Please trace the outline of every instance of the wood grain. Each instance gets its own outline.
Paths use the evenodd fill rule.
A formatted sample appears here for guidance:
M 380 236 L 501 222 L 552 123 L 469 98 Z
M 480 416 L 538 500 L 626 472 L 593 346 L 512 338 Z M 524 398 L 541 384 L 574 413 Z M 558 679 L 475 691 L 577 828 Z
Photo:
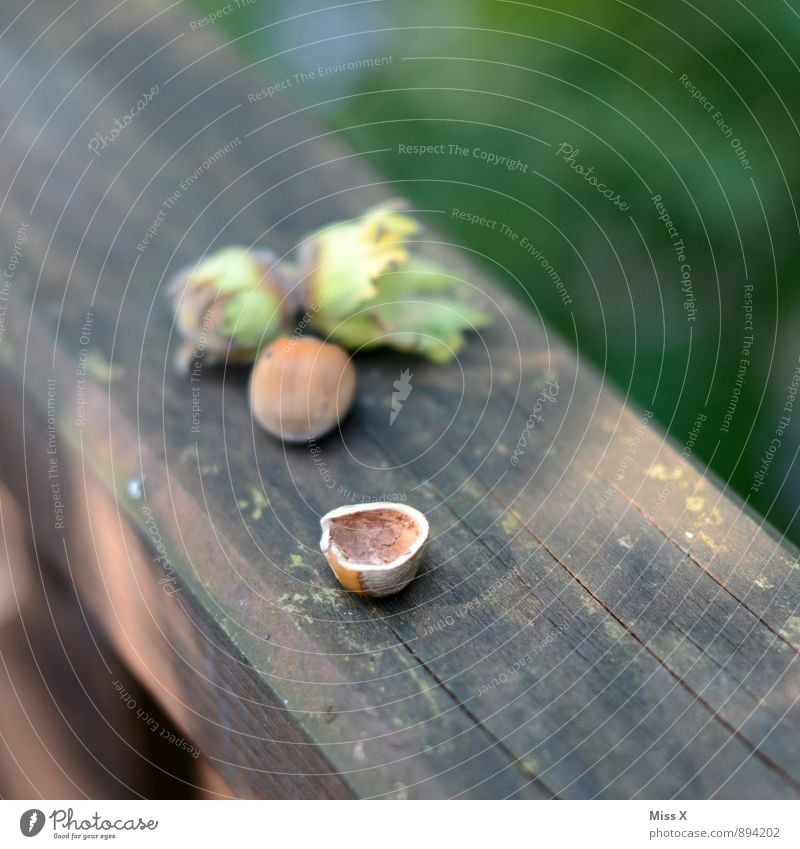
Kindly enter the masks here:
M 233 792 L 247 796 L 796 798 L 800 793 L 797 651 L 800 642 L 798 554 L 682 454 L 683 444 L 667 439 L 470 260 L 469 254 L 429 231 L 423 249 L 446 258 L 494 300 L 498 320 L 445 369 L 389 353 L 357 358 L 360 397 L 341 433 L 320 443 L 320 453 L 280 446 L 252 428 L 245 400 L 246 374 L 231 367 L 202 373 L 200 432 L 192 432 L 192 385 L 167 368 L 174 335 L 163 291 L 168 274 L 217 245 L 263 242 L 289 252 L 308 230 L 398 192 L 371 169 L 369 152 L 349 151 L 284 100 L 247 102 L 273 70 L 269 63 L 248 69 L 207 30 L 191 31 L 179 8 L 81 2 L 44 33 L 63 5 L 45 1 L 21 17 L 0 55 L 3 131 L 0 153 L 4 232 L 28 223 L 29 241 L 12 289 L 13 343 L 0 346 L 4 365 L 25 387 L 21 417 L 46 416 L 48 379 L 53 379 L 65 500 L 65 532 L 53 528 L 52 505 L 37 501 L 36 537 L 71 554 L 72 578 L 117 649 L 178 724 L 192 734 Z M 351 498 L 399 496 L 426 511 L 434 529 L 425 568 L 409 590 L 392 599 L 365 601 L 340 591 L 317 548 L 319 515 Z M 48 491 L 46 447 L 21 435 L 17 497 Z M 92 155 L 86 143 L 157 84 L 159 93 L 107 149 Z M 388 414 L 393 380 L 410 366 L 414 391 L 392 427 Z M 83 423 L 76 424 L 81 349 L 92 356 Z M 528 420 L 548 380 L 559 384 L 534 428 Z M 102 526 L 107 551 L 88 545 Z M 164 204 L 189 179 L 191 184 L 174 203 Z M 527 432 L 518 464 L 510 459 Z

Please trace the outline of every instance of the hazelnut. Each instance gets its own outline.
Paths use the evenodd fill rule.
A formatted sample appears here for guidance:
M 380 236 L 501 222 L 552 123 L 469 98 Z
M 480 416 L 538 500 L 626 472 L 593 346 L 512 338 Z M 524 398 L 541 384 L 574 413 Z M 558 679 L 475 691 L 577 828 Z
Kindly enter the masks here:
M 209 364 L 232 362 L 253 362 L 260 348 L 283 332 L 296 308 L 295 297 L 290 288 L 291 268 L 270 251 L 240 247 L 227 247 L 207 256 L 192 266 L 176 273 L 166 289 L 172 298 L 176 328 L 183 341 L 176 353 L 175 366 L 180 373 L 190 370 L 192 362 L 204 361 Z
M 305 239 L 298 254 L 297 279 L 302 280 L 307 304 L 313 306 L 311 327 L 317 332 L 351 350 L 365 350 L 385 345 L 404 352 L 420 354 L 437 363 L 448 363 L 464 345 L 466 332 L 487 326 L 494 318 L 481 297 L 450 269 L 422 255 L 416 235 L 421 226 L 414 218 L 402 211 L 403 201 L 392 201 L 369 209 L 358 219 L 333 223 Z
M 345 506 L 329 512 L 321 518 L 322 535 L 320 546 L 337 578 L 345 588 L 358 594 L 376 597 L 386 596 L 399 592 L 413 580 L 419 567 L 429 535 L 429 525 L 424 514 L 410 506 L 386 502 Z
M 252 414 L 258 423 L 270 433 L 288 442 L 305 442 L 318 438 L 337 426 L 346 415 L 352 403 L 356 384 L 356 371 L 346 352 L 336 345 L 325 343 L 312 337 L 294 338 L 283 337 L 277 340 L 262 351 L 257 360 L 252 373 L 249 391 Z

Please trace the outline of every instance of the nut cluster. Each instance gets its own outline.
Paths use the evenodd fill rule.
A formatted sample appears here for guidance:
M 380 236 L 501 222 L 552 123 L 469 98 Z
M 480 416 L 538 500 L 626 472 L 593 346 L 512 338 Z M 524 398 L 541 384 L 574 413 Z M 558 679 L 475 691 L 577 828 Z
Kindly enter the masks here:
M 183 341 L 174 360 L 182 372 L 201 350 L 206 363 L 256 363 L 249 388 L 254 419 L 269 432 L 291 442 L 313 439 L 334 428 L 347 412 L 355 392 L 355 370 L 340 346 L 352 352 L 383 346 L 421 355 L 441 364 L 451 360 L 462 347 L 466 330 L 481 328 L 491 321 L 491 314 L 478 304 L 467 285 L 445 268 L 419 255 L 411 238 L 420 230 L 417 222 L 402 211 L 399 201 L 374 207 L 356 220 L 337 222 L 303 239 L 295 262 L 279 258 L 271 250 L 236 247 L 223 248 L 175 275 L 168 288 L 175 312 L 175 325 Z M 289 337 L 293 320 L 304 310 L 310 330 L 327 341 Z
M 280 259 L 270 250 L 239 247 L 223 248 L 176 274 L 168 287 L 181 344 L 176 354 L 176 367 L 185 373 L 192 360 L 202 356 L 207 363 L 253 363 L 248 396 L 254 420 L 269 433 L 291 444 L 312 441 L 335 429 L 349 412 L 356 390 L 356 370 L 347 351 L 355 352 L 383 346 L 421 355 L 437 363 L 448 363 L 462 347 L 466 331 L 483 327 L 491 321 L 491 314 L 480 305 L 465 282 L 442 266 L 420 255 L 412 238 L 420 228 L 397 201 L 372 208 L 356 220 L 337 222 L 304 238 L 294 262 Z M 381 596 L 398 592 L 414 578 L 429 533 L 424 515 L 408 506 L 376 503 L 337 509 L 323 517 L 321 547 L 342 586 L 359 594 Z M 327 341 L 291 332 L 291 325 L 301 311 L 306 313 L 302 324 Z

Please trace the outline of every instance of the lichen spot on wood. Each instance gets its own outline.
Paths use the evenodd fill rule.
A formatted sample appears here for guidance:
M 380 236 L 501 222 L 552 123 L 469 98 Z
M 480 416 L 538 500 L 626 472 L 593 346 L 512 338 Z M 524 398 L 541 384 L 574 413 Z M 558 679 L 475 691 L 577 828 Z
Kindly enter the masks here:
M 703 498 L 698 496 L 691 496 L 686 499 L 686 507 L 689 511 L 697 513 L 702 511 L 705 506 L 705 502 Z
M 663 463 L 656 463 L 650 467 L 647 474 L 652 479 L 660 481 L 674 481 L 680 479 L 683 473 L 681 468 L 676 468 L 669 470 Z

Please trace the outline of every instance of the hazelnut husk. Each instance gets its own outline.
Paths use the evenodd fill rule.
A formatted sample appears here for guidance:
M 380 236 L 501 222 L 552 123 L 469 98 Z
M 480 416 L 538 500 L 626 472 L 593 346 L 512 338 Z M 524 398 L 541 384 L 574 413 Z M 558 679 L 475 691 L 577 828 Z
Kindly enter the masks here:
M 310 337 L 281 337 L 263 350 L 256 361 L 250 380 L 249 393 L 251 409 L 254 418 L 266 431 L 287 442 L 302 443 L 317 439 L 338 426 L 350 409 L 356 388 L 356 372 L 348 354 L 338 346 Z
M 455 357 L 464 344 L 466 333 L 487 326 L 494 319 L 482 297 L 448 268 L 422 255 L 416 235 L 421 227 L 414 218 L 402 211 L 403 201 L 392 201 L 369 209 L 358 219 L 333 223 L 305 239 L 298 253 L 297 278 L 302 287 L 314 330 L 350 350 L 357 351 L 386 347 L 424 356 L 437 363 L 447 363 Z
M 372 502 L 365 504 L 343 506 L 327 513 L 320 521 L 323 530 L 320 546 L 339 582 L 347 589 L 360 595 L 379 597 L 395 594 L 405 588 L 415 577 L 422 559 L 429 534 L 429 524 L 423 513 L 408 505 L 389 502 Z
M 191 363 L 203 361 L 210 365 L 226 362 L 248 363 L 254 360 L 260 348 L 285 331 L 297 307 L 296 298 L 291 289 L 292 272 L 290 266 L 268 250 L 232 246 L 212 253 L 190 267 L 177 272 L 168 285 L 167 292 L 172 297 L 176 328 L 183 341 L 175 355 L 175 368 L 179 371 L 188 371 Z

